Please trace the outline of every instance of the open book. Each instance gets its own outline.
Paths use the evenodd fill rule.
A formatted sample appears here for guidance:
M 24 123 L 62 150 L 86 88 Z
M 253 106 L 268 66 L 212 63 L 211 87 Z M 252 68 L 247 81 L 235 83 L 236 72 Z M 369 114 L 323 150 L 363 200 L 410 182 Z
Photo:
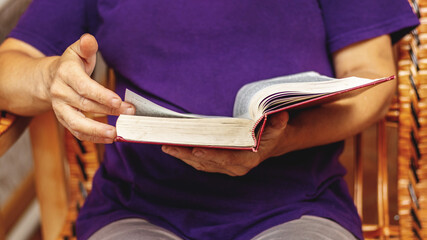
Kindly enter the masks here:
M 125 101 L 133 104 L 136 108 L 136 115 L 120 115 L 116 123 L 117 135 L 117 141 L 121 141 L 188 146 L 198 146 L 237 149 L 250 149 L 257 151 L 268 116 L 279 111 L 303 108 L 322 104 L 355 95 L 375 85 L 394 79 L 394 76 L 375 80 L 353 77 L 342 79 L 336 79 L 320 75 L 314 72 L 303 73 L 263 80 L 244 85 L 238 92 L 235 100 L 233 117 L 206 116 L 202 115 L 178 113 L 160 106 L 126 89 Z

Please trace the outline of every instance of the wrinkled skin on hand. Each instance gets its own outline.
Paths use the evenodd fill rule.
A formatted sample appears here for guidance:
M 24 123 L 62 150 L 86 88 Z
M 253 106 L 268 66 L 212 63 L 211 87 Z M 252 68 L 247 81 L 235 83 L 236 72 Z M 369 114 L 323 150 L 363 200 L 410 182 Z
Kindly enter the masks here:
M 94 69 L 96 61 L 96 53 L 98 49 L 98 45 L 96 40 L 92 35 L 86 34 L 66 49 L 62 56 L 58 57 L 50 66 L 50 81 L 46 82 L 46 87 L 52 103 L 52 107 L 60 123 L 64 125 L 72 134 L 81 140 L 84 140 L 101 143 L 112 143 L 116 135 L 116 131 L 114 127 L 103 123 L 98 122 L 86 117 L 82 112 L 107 114 L 109 115 L 130 114 L 134 114 L 134 107 L 130 104 L 122 101 L 118 95 L 99 84 L 89 77 Z
M 234 150 L 192 147 L 161 146 L 164 152 L 181 160 L 198 170 L 207 172 L 228 174 L 230 176 L 242 176 L 246 174 L 252 169 L 268 158 L 284 154 L 284 150 L 280 148 L 279 140 L 283 139 L 289 116 L 288 112 L 283 112 L 275 114 L 268 119 L 267 124 L 261 139 L 260 146 L 257 152 L 242 150 Z

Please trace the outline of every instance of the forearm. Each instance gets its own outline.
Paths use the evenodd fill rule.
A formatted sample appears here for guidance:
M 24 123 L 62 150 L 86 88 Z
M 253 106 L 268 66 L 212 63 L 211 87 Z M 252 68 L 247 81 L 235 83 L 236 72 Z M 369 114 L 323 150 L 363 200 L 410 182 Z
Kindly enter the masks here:
M 352 98 L 308 110 L 290 114 L 290 119 L 284 133 L 283 138 L 278 147 L 278 154 L 285 152 L 293 151 L 330 143 L 342 140 L 352 136 L 362 131 L 383 117 L 386 113 L 393 93 L 395 82 L 393 81 L 368 90 L 361 94 Z M 379 78 L 379 76 L 370 75 L 371 78 Z M 359 74 L 355 73 L 355 75 L 362 76 Z M 370 76 L 361 75 L 365 77 Z
M 387 111 L 392 96 L 395 90 L 395 80 L 369 89 L 354 97 L 329 104 L 316 108 L 291 114 L 290 118 L 282 136 L 275 149 L 274 155 L 279 155 L 287 152 L 330 143 L 342 140 L 356 134 L 382 118 Z M 379 37 L 354 44 L 347 47 L 333 54 L 333 60 L 336 77 L 341 78 L 352 76 L 374 79 L 391 76 L 396 74 L 390 38 L 387 34 Z
M 0 51 L 0 110 L 6 110 L 21 115 L 35 115 L 51 108 L 50 98 L 47 89 L 47 83 L 51 77 L 49 73 L 49 68 L 52 63 L 58 57 L 33 57 L 21 52 L 14 50 L 8 50 L 4 51 Z

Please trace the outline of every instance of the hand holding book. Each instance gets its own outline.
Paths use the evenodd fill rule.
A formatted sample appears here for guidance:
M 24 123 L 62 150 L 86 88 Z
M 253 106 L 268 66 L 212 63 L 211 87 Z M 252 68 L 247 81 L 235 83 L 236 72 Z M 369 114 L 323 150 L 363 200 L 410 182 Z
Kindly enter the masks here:
M 275 114 L 269 119 L 257 152 L 228 149 L 194 147 L 184 147 L 168 145 L 163 145 L 162 150 L 166 153 L 180 159 L 200 171 L 226 174 L 230 176 L 242 176 L 268 158 L 284 154 L 285 149 L 278 147 L 279 146 L 278 142 L 284 138 L 285 131 L 289 117 L 288 112 L 283 111 Z

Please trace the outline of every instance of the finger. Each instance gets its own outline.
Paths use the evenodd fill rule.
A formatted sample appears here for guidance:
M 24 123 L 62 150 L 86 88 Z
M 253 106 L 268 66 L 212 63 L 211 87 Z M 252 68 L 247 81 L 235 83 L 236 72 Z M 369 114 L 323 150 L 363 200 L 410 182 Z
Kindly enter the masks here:
M 113 115 L 118 115 L 122 114 L 127 115 L 134 115 L 136 111 L 136 110 L 133 104 L 126 102 L 123 101 L 118 109 L 117 113 L 115 114 L 110 114 Z
M 104 105 L 115 108 L 119 108 L 122 101 L 118 95 L 112 91 L 104 87 L 89 77 L 90 73 L 87 69 L 88 67 L 88 63 L 92 63 L 90 59 L 93 59 L 93 64 L 96 59 L 95 55 L 97 47 L 97 43 L 93 36 L 86 34 L 68 48 L 61 57 L 61 60 L 58 65 L 54 65 L 57 67 L 56 74 L 56 79 L 63 81 L 67 84 L 79 94 L 86 98 L 87 98 Z
M 197 148 L 199 151 L 195 151 L 191 148 L 181 147 L 177 147 L 164 145 L 162 147 L 162 151 L 181 160 L 190 165 L 196 169 L 200 171 L 215 173 L 219 173 L 226 174 L 230 176 L 240 176 L 246 174 L 248 170 L 241 171 L 241 166 L 230 168 L 230 166 L 222 165 L 214 161 L 214 158 L 205 158 L 198 156 L 197 152 L 200 151 L 204 150 Z M 220 154 L 208 154 L 211 155 L 215 155 L 216 159 L 225 159 L 224 151 L 222 155 L 218 152 Z M 209 156 L 203 154 L 204 157 Z M 238 171 L 232 171 L 236 169 Z M 217 151 L 216 149 L 212 151 Z
M 78 64 L 71 64 L 78 62 L 71 61 L 59 70 L 64 73 L 60 75 L 70 80 L 71 81 L 66 81 L 74 90 L 84 97 L 105 105 L 116 108 L 120 107 L 122 101 L 118 95 L 104 87 L 89 77 L 92 72 L 96 62 L 96 53 L 98 49 L 98 45 L 96 40 L 91 34 L 84 34 L 81 38 L 74 43 L 68 48 L 70 51 L 64 53 L 64 59 L 73 58 L 69 55 L 73 55 L 79 57 L 83 64 L 86 74 L 81 72 Z
M 92 35 L 88 34 L 85 34 L 80 37 L 80 39 L 70 46 L 70 49 L 76 53 L 83 61 L 85 64 L 85 71 L 90 75 L 92 72 L 94 68 L 96 61 L 96 53 L 98 50 L 98 44 L 96 40 Z
M 283 112 L 274 113 L 268 121 L 268 127 L 271 128 L 279 130 L 285 129 L 287 125 L 287 123 L 289 119 L 289 113 L 285 111 L 281 111 Z
M 197 147 L 192 149 L 192 155 L 197 156 L 200 160 L 225 171 L 228 175 L 235 176 L 242 176 L 248 173 L 250 170 L 259 165 L 261 159 L 259 154 L 247 151 L 235 150 L 221 149 L 203 148 L 199 148 Z
M 86 117 L 83 114 L 72 107 L 60 102 L 54 102 L 53 107 L 58 118 L 62 124 L 80 139 L 84 137 L 85 139 L 80 140 L 86 140 L 89 138 L 90 140 L 97 139 L 111 139 L 112 142 L 116 136 L 116 132 L 114 127 L 107 124 L 101 123 Z
M 93 56 L 97 51 L 98 49 L 98 44 L 94 36 L 86 33 L 87 34 L 84 34 L 80 37 L 79 42 L 80 44 L 76 45 L 80 48 L 76 49 L 79 56 L 85 59 L 86 59 Z
M 105 138 L 97 137 L 89 135 L 83 134 L 82 133 L 69 130 L 71 134 L 72 134 L 77 138 L 82 141 L 86 141 L 96 143 L 106 144 L 110 144 L 114 142 L 114 139 L 109 138 Z
M 122 101 L 121 105 L 119 109 L 119 114 L 134 115 L 136 113 L 136 109 L 134 105 L 130 103 Z
M 200 161 L 197 161 L 190 159 L 183 158 L 182 160 L 180 157 L 180 160 L 191 166 L 197 170 L 200 171 L 212 173 L 218 173 L 225 174 L 231 176 L 239 176 L 234 173 L 228 170 L 229 169 L 219 168 L 205 163 Z
M 210 166 L 208 166 L 202 163 L 197 157 L 192 154 L 192 148 L 182 147 L 176 147 L 164 145 L 162 147 L 162 151 L 166 153 L 183 161 L 189 165 L 200 171 L 211 172 L 219 172 L 215 169 L 214 169 Z
M 61 100 L 78 109 L 82 110 L 86 112 L 113 115 L 125 114 L 130 115 L 134 114 L 135 110 L 134 106 L 129 103 L 123 102 L 119 108 L 113 108 L 96 102 L 90 99 L 84 97 L 80 95 L 70 87 L 64 84 L 59 83 L 54 87 L 58 87 L 58 85 L 61 85 L 59 90 L 52 91 L 52 95 L 56 98 Z
M 279 138 L 285 131 L 289 119 L 289 115 L 288 112 L 280 112 L 275 114 L 274 114 L 268 118 L 266 128 L 263 134 L 263 138 L 261 139 L 260 146 L 260 150 L 262 146 L 262 150 L 269 149 L 270 149 L 276 145 Z M 266 154 L 267 154 L 268 151 L 261 151 Z
M 92 79 L 82 70 L 80 66 L 73 61 L 68 61 L 60 66 L 57 74 L 60 81 L 56 81 L 52 86 L 51 91 L 61 91 L 61 85 L 55 86 L 56 82 L 63 82 L 71 88 L 79 95 L 96 102 L 106 106 L 114 108 L 118 108 L 121 106 L 122 102 L 121 98 L 117 94 L 101 85 Z

